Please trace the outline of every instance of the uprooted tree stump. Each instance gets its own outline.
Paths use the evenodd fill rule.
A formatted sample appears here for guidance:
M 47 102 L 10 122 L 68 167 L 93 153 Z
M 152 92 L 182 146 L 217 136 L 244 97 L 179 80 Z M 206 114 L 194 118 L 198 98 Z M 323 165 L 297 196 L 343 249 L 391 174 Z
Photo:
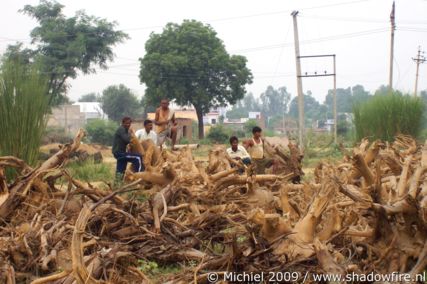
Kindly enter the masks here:
M 128 183 L 122 187 L 103 190 L 73 178 L 61 167 L 79 145 L 84 132 L 79 132 L 74 140 L 37 168 L 31 168 L 22 161 L 13 157 L 0 157 L 0 283 L 11 283 L 149 283 L 154 280 L 138 268 L 140 260 L 152 261 L 162 265 L 181 263 L 183 267 L 180 271 L 156 281 L 174 283 L 206 283 L 208 272 L 242 271 L 251 272 L 285 271 L 326 273 L 340 275 L 351 273 L 380 273 L 403 272 L 415 275 L 425 270 L 427 259 L 427 146 L 419 145 L 410 137 L 398 136 L 393 144 L 364 140 L 342 163 L 334 164 L 322 163 L 316 168 L 313 181 L 294 184 L 302 174 L 301 165 L 302 155 L 294 144 L 287 151 L 279 147 L 267 145 L 268 153 L 280 161 L 275 174 L 255 175 L 253 168 L 229 160 L 223 148 L 213 148 L 207 163 L 195 162 L 190 148 L 184 148 L 177 152 L 166 151 L 160 152 L 149 143 L 133 140 L 133 149 L 149 156 L 146 166 L 148 170 L 142 173 L 127 172 L 126 179 Z M 4 175 L 6 166 L 16 168 L 21 175 L 8 184 Z M 139 201 L 134 195 L 147 190 L 152 195 L 145 201 Z M 59 179 L 67 185 L 60 188 Z

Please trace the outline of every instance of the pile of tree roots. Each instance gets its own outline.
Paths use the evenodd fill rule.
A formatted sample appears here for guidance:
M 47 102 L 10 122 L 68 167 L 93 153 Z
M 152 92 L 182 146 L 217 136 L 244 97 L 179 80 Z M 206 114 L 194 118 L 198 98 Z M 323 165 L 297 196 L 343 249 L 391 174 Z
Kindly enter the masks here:
M 277 161 L 268 174 L 256 175 L 254 168 L 228 158 L 223 148 L 217 146 L 210 151 L 208 162 L 195 162 L 190 148 L 186 148 L 173 152 L 165 150 L 161 152 L 150 142 L 132 139 L 132 150 L 144 154 L 145 172 L 133 173 L 129 168 L 121 185 L 108 184 L 105 190 L 72 178 L 63 167 L 68 158 L 77 150 L 84 133 L 80 130 L 72 143 L 63 145 L 59 152 L 34 169 L 15 157 L 0 157 L 0 283 L 209 283 L 208 274 L 216 271 L 220 276 L 231 271 L 252 273 L 286 271 L 304 275 L 308 272 L 338 275 L 399 272 L 414 275 L 423 272 L 427 264 L 427 146 L 419 145 L 410 137 L 398 136 L 393 144 L 365 140 L 337 164 L 321 163 L 315 168 L 313 181 L 301 181 L 301 154 L 296 146 L 291 144 L 288 149 L 266 144 L 266 153 Z M 142 260 L 164 266 L 172 265 L 182 267 L 178 272 L 155 279 L 139 266 Z M 12 168 L 15 172 L 14 179 L 7 180 L 6 175 Z M 306 283 L 313 281 L 309 276 Z

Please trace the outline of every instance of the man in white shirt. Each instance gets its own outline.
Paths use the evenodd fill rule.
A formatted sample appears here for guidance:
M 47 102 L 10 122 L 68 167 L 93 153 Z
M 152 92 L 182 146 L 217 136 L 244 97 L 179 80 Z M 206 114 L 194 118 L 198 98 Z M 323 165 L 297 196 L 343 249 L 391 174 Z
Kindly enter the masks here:
M 241 160 L 246 165 L 251 163 L 251 159 L 250 156 L 244 147 L 240 145 L 238 145 L 238 139 L 236 136 L 232 136 L 229 141 L 230 141 L 230 143 L 231 147 L 226 150 L 230 158 L 237 160 Z
M 157 134 L 152 130 L 153 128 L 153 123 L 152 121 L 147 119 L 147 120 L 144 121 L 144 129 L 140 129 L 135 132 L 136 137 L 141 141 L 141 140 L 145 140 L 149 139 L 153 141 L 155 146 L 156 144 L 157 146 Z

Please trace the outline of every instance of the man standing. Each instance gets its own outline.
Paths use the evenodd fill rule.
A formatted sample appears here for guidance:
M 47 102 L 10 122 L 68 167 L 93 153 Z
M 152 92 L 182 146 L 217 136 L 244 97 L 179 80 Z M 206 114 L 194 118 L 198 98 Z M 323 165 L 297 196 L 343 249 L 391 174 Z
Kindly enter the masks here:
M 144 128 L 136 131 L 135 134 L 139 141 L 140 140 L 152 140 L 155 146 L 156 144 L 157 146 L 157 135 L 153 130 L 153 122 L 150 120 L 148 119 L 144 121 Z
M 265 157 L 264 152 L 264 140 L 261 136 L 262 130 L 260 127 L 256 126 L 252 128 L 253 138 L 244 142 L 244 144 L 250 155 L 253 162 L 254 162 L 257 175 L 258 174 L 265 174 L 265 168 L 268 168 L 272 166 L 274 162 L 273 160 Z
M 112 152 L 117 161 L 116 172 L 116 179 L 122 180 L 128 162 L 132 162 L 133 167 L 134 172 L 139 172 L 143 170 L 142 161 L 142 155 L 135 153 L 130 153 L 126 152 L 127 146 L 130 142 L 132 135 L 135 135 L 134 130 L 130 128 L 131 124 L 131 117 L 125 117 L 122 119 L 122 123 L 116 131 L 114 135 L 113 145 L 112 148 Z
M 157 144 L 162 150 L 162 146 L 167 138 L 171 138 L 172 142 L 172 149 L 173 151 L 176 142 L 177 132 L 177 124 L 175 120 L 175 115 L 173 111 L 169 109 L 169 99 L 162 99 L 160 107 L 156 110 L 154 123 L 157 125 L 156 131 L 158 136 Z
M 235 136 L 231 136 L 229 142 L 230 140 L 230 143 L 231 147 L 226 150 L 229 157 L 236 160 L 240 160 L 246 165 L 250 164 L 251 160 L 250 156 L 246 150 L 243 146 L 238 145 L 239 142 L 237 137 Z

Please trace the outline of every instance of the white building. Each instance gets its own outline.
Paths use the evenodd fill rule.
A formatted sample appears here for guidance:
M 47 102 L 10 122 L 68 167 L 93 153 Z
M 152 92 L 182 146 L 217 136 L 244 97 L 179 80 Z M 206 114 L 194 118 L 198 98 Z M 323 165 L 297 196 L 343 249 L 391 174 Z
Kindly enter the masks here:
M 251 119 L 261 119 L 261 112 L 249 112 L 248 114 L 248 118 Z
M 89 119 L 108 119 L 108 117 L 103 111 L 99 102 L 77 102 L 72 105 L 76 105 L 80 107 L 80 112 L 84 114 L 86 122 Z

